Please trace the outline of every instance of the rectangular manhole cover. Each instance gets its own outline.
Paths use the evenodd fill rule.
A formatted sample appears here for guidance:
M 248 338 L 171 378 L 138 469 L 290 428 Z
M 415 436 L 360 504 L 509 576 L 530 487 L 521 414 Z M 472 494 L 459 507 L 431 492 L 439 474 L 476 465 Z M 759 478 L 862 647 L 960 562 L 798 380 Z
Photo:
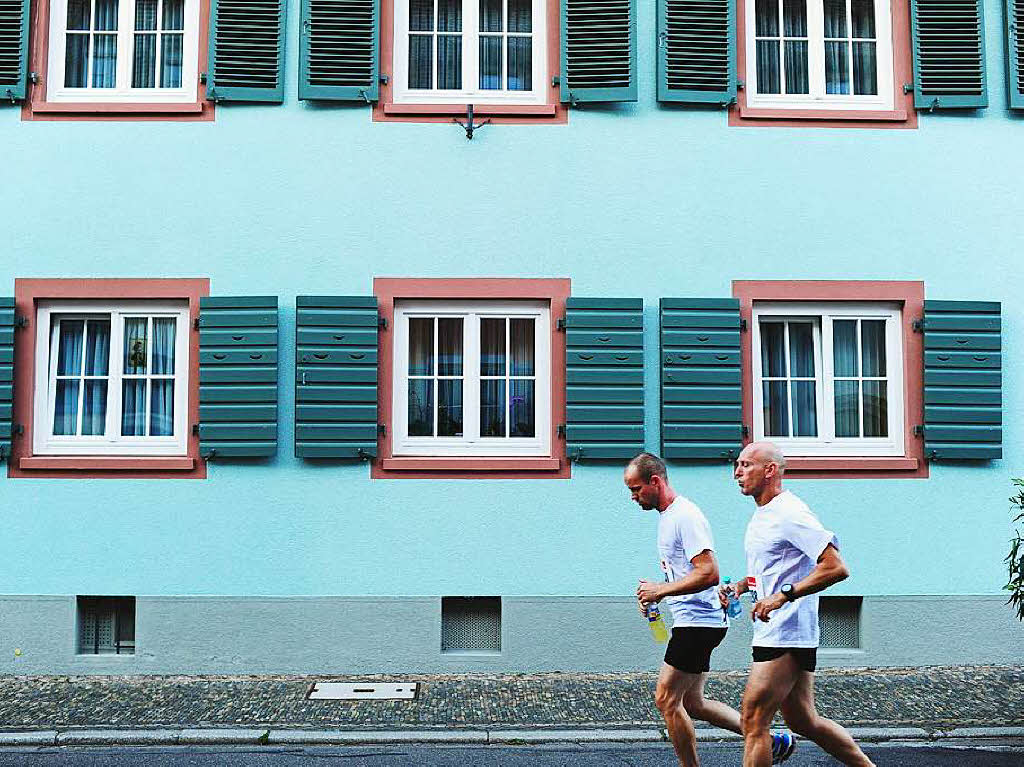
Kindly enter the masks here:
M 324 700 L 382 700 L 415 699 L 418 692 L 418 683 L 411 682 L 399 683 L 356 683 L 318 682 L 313 684 L 307 697 L 311 699 Z

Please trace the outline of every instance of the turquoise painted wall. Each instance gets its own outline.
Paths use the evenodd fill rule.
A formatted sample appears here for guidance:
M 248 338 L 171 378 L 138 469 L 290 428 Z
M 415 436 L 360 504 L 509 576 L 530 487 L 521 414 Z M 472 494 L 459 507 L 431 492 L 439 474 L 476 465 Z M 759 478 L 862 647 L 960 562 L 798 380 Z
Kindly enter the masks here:
M 641 101 L 635 105 L 574 110 L 567 126 L 487 126 L 469 143 L 454 125 L 376 124 L 366 108 L 318 108 L 295 101 L 297 4 L 292 2 L 285 106 L 219 107 L 215 123 L 22 123 L 16 110 L 0 110 L 0 210 L 6 211 L 0 247 L 0 294 L 12 294 L 14 277 L 123 276 L 210 276 L 214 294 L 278 294 L 282 304 L 281 453 L 268 466 L 211 465 L 207 481 L 0 479 L 0 594 L 297 595 L 403 594 L 610 595 L 631 594 L 637 576 L 655 575 L 654 514 L 642 515 L 628 499 L 618 466 L 578 465 L 569 481 L 370 481 L 366 465 L 313 468 L 291 457 L 294 295 L 305 293 L 369 293 L 373 276 L 569 276 L 577 295 L 640 295 L 647 300 L 648 448 L 658 449 L 656 300 L 665 295 L 728 296 L 733 278 L 924 279 L 929 298 L 1003 301 L 1005 459 L 980 466 L 934 466 L 928 480 L 804 480 L 790 483 L 839 535 L 854 575 L 835 594 L 996 594 L 1004 580 L 1002 561 L 1010 534 L 1009 477 L 1021 474 L 1024 309 L 1019 299 L 1019 184 L 1024 175 L 1024 123 L 1005 109 L 1001 5 L 986 9 L 991 107 L 977 114 L 921 115 L 919 130 L 729 128 L 723 112 L 659 107 L 654 101 L 654 3 L 640 4 Z M 742 573 L 742 531 L 753 505 L 736 492 L 727 467 L 672 465 L 672 481 L 706 510 L 715 529 L 724 574 Z

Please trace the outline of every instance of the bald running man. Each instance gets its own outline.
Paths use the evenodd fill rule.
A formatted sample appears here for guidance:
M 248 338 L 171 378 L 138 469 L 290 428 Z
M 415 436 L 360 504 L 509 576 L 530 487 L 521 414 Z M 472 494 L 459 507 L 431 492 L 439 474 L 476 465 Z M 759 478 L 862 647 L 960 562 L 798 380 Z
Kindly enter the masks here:
M 747 581 L 718 588 L 722 604 L 726 603 L 730 594 L 754 593 L 753 660 L 742 702 L 742 727 L 744 739 L 743 767 L 766 767 L 772 763 L 772 739 L 768 728 L 776 712 L 780 710 L 788 728 L 812 741 L 845 765 L 860 767 L 874 766 L 845 729 L 817 713 L 814 700 L 814 675 L 819 638 L 817 593 L 850 576 L 839 553 L 837 537 L 825 528 L 798 496 L 782 488 L 786 461 L 780 449 L 771 442 L 755 442 L 743 449 L 736 462 L 734 474 L 742 494 L 753 498 L 757 507 L 745 534 Z
M 624 481 L 634 501 L 644 510 L 658 509 L 658 549 L 665 582 L 641 581 L 636 593 L 640 613 L 645 614 L 648 605 L 664 600 L 672 613 L 672 632 L 656 685 L 655 701 L 664 719 L 681 767 L 698 767 L 693 717 L 741 734 L 740 713 L 723 703 L 705 699 L 704 689 L 712 653 L 726 635 L 729 623 L 716 592 L 719 576 L 710 525 L 697 505 L 678 494 L 669 483 L 664 461 L 651 453 L 641 453 L 630 461 L 624 472 Z M 793 736 L 786 732 L 771 736 L 769 743 L 770 763 L 775 764 L 787 760 L 795 747 Z

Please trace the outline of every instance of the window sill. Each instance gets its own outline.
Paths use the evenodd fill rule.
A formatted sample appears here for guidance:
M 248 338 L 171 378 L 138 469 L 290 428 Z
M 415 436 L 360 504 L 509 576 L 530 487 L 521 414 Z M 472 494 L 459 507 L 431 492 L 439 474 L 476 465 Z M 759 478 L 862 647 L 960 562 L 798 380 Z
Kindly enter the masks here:
M 918 458 L 896 457 L 846 458 L 829 458 L 797 457 L 787 458 L 787 471 L 814 470 L 840 470 L 851 471 L 860 470 L 864 471 L 879 470 L 900 470 L 913 471 L 919 467 Z
M 383 107 L 384 113 L 390 115 L 442 115 L 465 116 L 467 112 L 466 105 L 440 104 L 406 104 L 386 103 Z M 500 105 L 474 105 L 474 116 L 499 115 L 546 116 L 552 117 L 556 115 L 557 108 L 554 104 L 534 105 L 527 105 L 504 104 Z
M 100 113 L 105 114 L 116 113 L 130 114 L 145 113 L 168 114 L 197 114 L 203 112 L 205 106 L 202 102 L 186 103 L 100 103 L 78 102 L 70 103 L 38 102 L 32 104 L 32 112 L 37 113 Z
M 906 110 L 827 110 L 802 109 L 787 109 L 739 106 L 739 114 L 741 118 L 758 119 L 811 120 L 834 121 L 879 121 L 896 122 L 908 120 L 908 114 Z
M 195 467 L 195 459 L 191 457 L 132 457 L 128 456 L 104 457 L 85 457 L 57 456 L 51 457 L 34 456 L 21 458 L 17 466 L 23 470 L 118 471 L 192 471 Z
M 561 465 L 560 458 L 537 458 L 524 457 L 492 458 L 428 457 L 392 457 L 381 460 L 382 468 L 389 471 L 456 471 L 461 472 L 484 471 L 492 472 L 499 471 L 557 471 Z

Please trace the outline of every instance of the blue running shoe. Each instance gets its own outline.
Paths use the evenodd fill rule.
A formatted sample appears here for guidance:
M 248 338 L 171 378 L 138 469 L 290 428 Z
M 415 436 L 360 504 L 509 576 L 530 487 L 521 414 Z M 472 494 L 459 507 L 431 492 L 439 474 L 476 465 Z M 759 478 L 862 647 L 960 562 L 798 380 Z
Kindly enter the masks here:
M 772 733 L 772 765 L 780 764 L 788 760 L 796 750 L 796 736 L 787 730 L 781 733 Z

